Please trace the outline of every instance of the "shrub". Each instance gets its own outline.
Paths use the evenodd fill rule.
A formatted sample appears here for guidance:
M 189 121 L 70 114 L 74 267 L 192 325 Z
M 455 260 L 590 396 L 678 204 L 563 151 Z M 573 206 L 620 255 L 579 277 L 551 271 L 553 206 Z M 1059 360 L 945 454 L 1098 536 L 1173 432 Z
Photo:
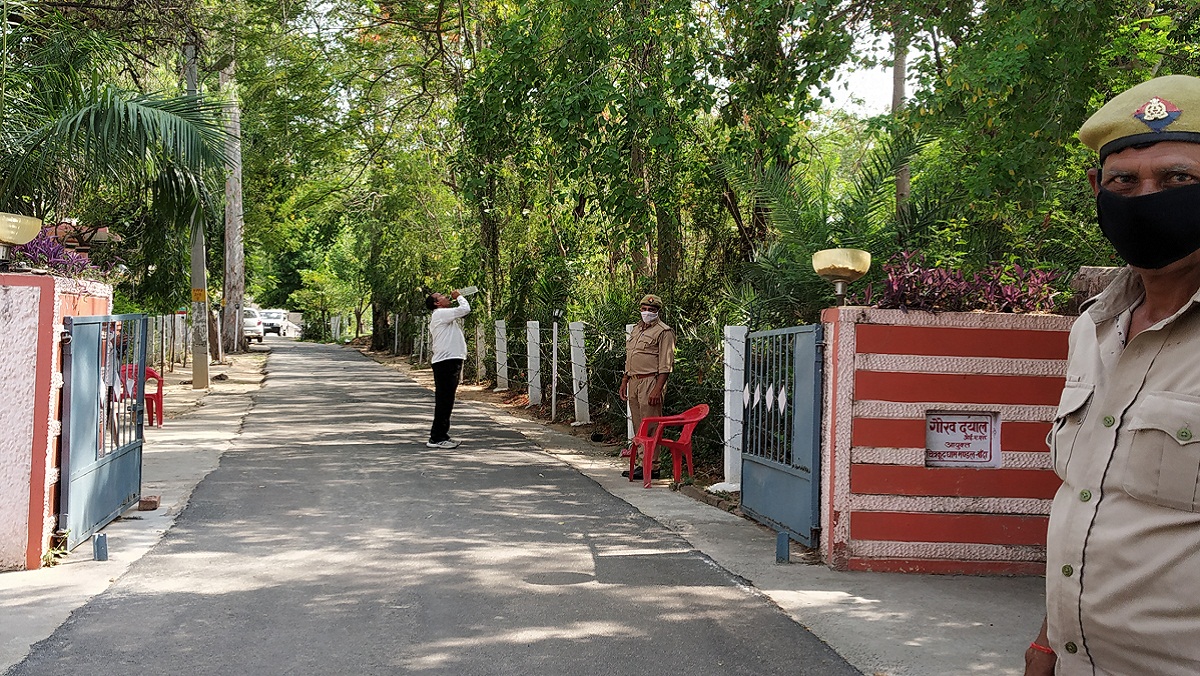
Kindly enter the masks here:
M 87 257 L 64 247 L 57 239 L 49 235 L 47 229 L 43 229 L 34 239 L 27 243 L 13 248 L 11 252 L 12 263 L 23 263 L 34 268 L 41 268 L 65 277 L 80 277 L 87 271 L 96 270 Z
M 927 266 L 924 255 L 919 252 L 900 252 L 881 267 L 886 276 L 876 307 L 907 310 L 946 311 L 970 311 L 977 310 L 1012 313 L 1052 313 L 1061 293 L 1053 285 L 1063 276 L 1060 272 L 1026 268 L 1016 263 L 993 262 L 969 277 L 962 270 Z M 871 304 L 871 290 L 867 289 L 866 303 Z

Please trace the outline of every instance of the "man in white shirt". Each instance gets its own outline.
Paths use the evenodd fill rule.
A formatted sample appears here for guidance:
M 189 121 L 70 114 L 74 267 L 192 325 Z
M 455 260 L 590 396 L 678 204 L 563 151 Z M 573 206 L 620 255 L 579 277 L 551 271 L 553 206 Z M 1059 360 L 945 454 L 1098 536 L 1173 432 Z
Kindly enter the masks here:
M 466 357 L 466 343 L 461 321 L 470 311 L 469 302 L 457 291 L 452 291 L 449 297 L 439 293 L 428 295 L 426 305 L 432 312 L 429 328 L 432 340 L 431 362 L 435 383 L 435 403 L 434 418 L 427 447 L 449 449 L 457 448 L 461 442 L 449 438 L 450 422 L 462 365 Z M 451 307 L 453 301 L 457 301 L 457 307 Z

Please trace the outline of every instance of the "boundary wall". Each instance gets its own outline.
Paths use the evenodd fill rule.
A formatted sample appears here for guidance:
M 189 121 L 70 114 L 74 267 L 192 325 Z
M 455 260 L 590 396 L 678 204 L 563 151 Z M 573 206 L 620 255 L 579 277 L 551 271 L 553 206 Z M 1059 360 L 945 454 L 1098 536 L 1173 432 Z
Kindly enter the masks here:
M 1046 530 L 1051 501 L 1060 482 L 1050 467 L 1046 443 L 1065 378 L 1069 331 L 1074 316 L 977 313 L 932 313 L 845 307 L 824 310 L 826 379 L 822 437 L 822 559 L 836 569 L 945 574 L 1044 574 Z M 946 411 L 998 414 L 1001 457 L 1000 467 L 927 467 L 927 412 Z
M 49 550 L 56 523 L 59 471 L 59 437 L 61 430 L 60 392 L 63 384 L 61 365 L 61 340 L 65 317 L 112 314 L 112 287 L 98 282 L 28 274 L 0 274 L 0 429 L 6 432 L 0 436 L 0 514 L 6 515 L 0 522 L 0 570 L 41 568 L 42 555 Z

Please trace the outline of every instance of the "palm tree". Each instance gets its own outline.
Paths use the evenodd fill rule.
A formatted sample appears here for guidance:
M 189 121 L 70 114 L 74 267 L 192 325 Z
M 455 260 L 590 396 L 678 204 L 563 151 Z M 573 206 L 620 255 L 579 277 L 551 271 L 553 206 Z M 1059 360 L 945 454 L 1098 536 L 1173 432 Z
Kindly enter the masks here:
M 905 209 L 896 210 L 895 179 L 931 141 L 902 127 L 889 133 L 876 131 L 867 154 L 855 165 L 844 187 L 839 186 L 835 168 L 821 163 L 806 171 L 803 167 L 771 167 L 766 169 L 721 167 L 723 174 L 743 191 L 769 207 L 770 219 L 779 234 L 769 245 L 756 252 L 754 263 L 745 271 L 756 292 L 753 314 L 761 325 L 784 325 L 815 320 L 818 311 L 833 298 L 828 284 L 816 276 L 811 266 L 811 254 L 823 248 L 844 247 L 865 249 L 881 262 L 901 250 L 919 248 L 947 218 L 948 197 L 919 191 L 909 197 Z
M 150 207 L 171 222 L 203 222 L 189 217 L 208 202 L 202 178 L 204 166 L 223 167 L 225 134 L 220 121 L 221 104 L 193 96 L 171 96 L 142 93 L 118 86 L 102 76 L 104 64 L 114 62 L 124 46 L 98 32 L 76 26 L 60 14 L 36 15 L 28 9 L 19 22 L 11 21 L 7 11 L 0 27 L 4 48 L 0 70 L 0 210 L 40 217 L 65 217 L 82 195 L 101 189 L 146 197 Z

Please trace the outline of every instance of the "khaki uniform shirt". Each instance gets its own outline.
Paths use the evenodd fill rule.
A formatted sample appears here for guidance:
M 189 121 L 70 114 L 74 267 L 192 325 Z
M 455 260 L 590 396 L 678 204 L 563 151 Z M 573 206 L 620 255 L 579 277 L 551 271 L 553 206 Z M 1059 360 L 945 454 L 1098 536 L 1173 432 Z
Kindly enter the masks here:
M 1049 642 L 1059 656 L 1057 675 L 1137 676 L 1192 676 L 1200 673 L 1200 337 L 1200 291 L 1179 312 L 1126 341 L 1131 310 L 1145 296 L 1139 277 L 1127 267 L 1072 327 L 1067 380 L 1049 439 L 1054 470 L 1064 481 L 1054 500 L 1048 534 L 1046 591 Z
M 634 325 L 626 344 L 627 355 L 625 365 L 625 373 L 629 375 L 640 375 L 669 373 L 673 371 L 675 340 L 674 330 L 659 319 L 647 326 L 640 322 Z

